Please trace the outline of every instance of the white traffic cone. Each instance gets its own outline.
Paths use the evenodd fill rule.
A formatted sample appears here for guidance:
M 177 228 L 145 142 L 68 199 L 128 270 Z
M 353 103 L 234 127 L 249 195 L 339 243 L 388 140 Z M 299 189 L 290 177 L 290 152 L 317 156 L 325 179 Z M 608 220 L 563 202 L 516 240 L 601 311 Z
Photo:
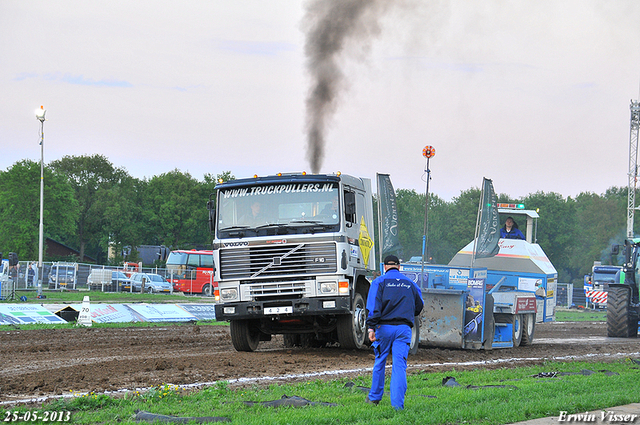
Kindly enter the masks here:
M 89 327 L 93 326 L 92 325 L 92 321 L 90 309 L 90 305 L 89 296 L 84 296 L 82 304 L 81 310 L 78 317 L 77 324 Z

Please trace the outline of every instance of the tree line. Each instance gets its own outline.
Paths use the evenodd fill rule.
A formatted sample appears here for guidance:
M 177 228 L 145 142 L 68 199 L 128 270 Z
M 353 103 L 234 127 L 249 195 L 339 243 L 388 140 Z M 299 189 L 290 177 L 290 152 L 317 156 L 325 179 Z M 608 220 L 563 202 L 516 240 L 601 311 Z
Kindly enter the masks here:
M 163 245 L 173 249 L 187 249 L 211 246 L 212 237 L 208 228 L 208 213 L 206 205 L 218 179 L 228 180 L 235 179 L 229 170 L 215 175 L 206 173 L 201 181 L 187 173 L 176 170 L 143 179 L 134 178 L 124 168 L 116 167 L 103 155 L 67 156 L 44 165 L 44 235 L 79 251 L 78 258 L 93 257 L 100 264 L 122 264 L 123 248 L 144 245 Z M 580 283 L 595 261 L 601 261 L 605 264 L 621 264 L 622 258 L 610 255 L 610 245 L 623 243 L 626 232 L 627 188 L 612 187 L 602 194 L 584 192 L 573 198 L 554 193 L 537 192 L 517 199 L 504 194 L 498 194 L 498 203 L 524 203 L 527 209 L 539 209 L 537 240 L 557 270 L 560 282 Z M 40 191 L 40 162 L 20 160 L 0 174 L 0 252 L 17 252 L 21 261 L 38 259 Z M 427 244 L 427 256 L 437 263 L 446 264 L 462 248 L 473 239 L 481 190 L 474 187 L 463 191 L 449 202 L 429 193 Z M 396 194 L 403 259 L 422 254 L 426 195 L 413 190 L 397 189 Z M 66 260 L 71 258 L 55 258 L 45 253 L 45 261 Z M 108 248 L 114 246 L 115 258 L 108 259 Z
M 558 282 L 581 284 L 585 274 L 589 274 L 595 260 L 606 264 L 621 265 L 624 259 L 622 253 L 611 256 L 611 245 L 623 245 L 626 234 L 627 206 L 627 188 L 611 187 L 603 194 L 584 192 L 573 198 L 554 193 L 537 192 L 522 198 L 512 198 L 504 193 L 497 196 L 499 203 L 524 204 L 526 209 L 539 210 L 536 236 L 537 242 L 545 252 L 558 272 Z M 463 191 L 449 202 L 429 193 L 429 219 L 427 235 L 427 257 L 433 257 L 435 263 L 447 264 L 456 253 L 474 239 L 477 215 L 481 192 L 480 188 L 472 188 Z M 400 189 L 396 192 L 400 230 L 400 239 L 406 259 L 411 255 L 421 255 L 424 230 L 425 195 L 411 190 Z

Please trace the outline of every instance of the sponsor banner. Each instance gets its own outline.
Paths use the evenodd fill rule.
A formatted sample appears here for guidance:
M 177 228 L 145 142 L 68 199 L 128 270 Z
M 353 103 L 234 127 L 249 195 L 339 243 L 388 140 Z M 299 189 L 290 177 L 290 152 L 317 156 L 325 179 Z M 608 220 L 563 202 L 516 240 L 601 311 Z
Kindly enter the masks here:
M 155 322 L 169 322 L 192 321 L 197 320 L 197 317 L 175 304 L 133 304 L 126 306 L 144 319 L 142 321 Z
M 388 174 L 377 174 L 377 180 L 378 196 L 380 204 L 380 216 L 381 234 L 382 256 L 384 257 L 386 253 L 398 251 L 401 247 L 399 240 L 398 216 L 395 191 Z
M 90 303 L 90 309 L 92 321 L 98 323 L 158 322 L 178 322 L 200 320 L 215 320 L 215 309 L 213 304 L 108 304 Z M 63 319 L 54 313 L 60 311 L 69 308 L 81 312 L 82 303 L 69 305 L 49 304 L 44 306 L 25 304 L 8 304 L 0 306 L 0 325 L 35 323 L 68 323 Z
M 5 305 L 0 305 L 0 325 L 17 324 L 44 323 L 67 323 L 66 321 L 43 307 L 39 305 L 27 304 L 9 304 Z
M 191 314 L 198 318 L 198 320 L 216 320 L 214 304 L 180 304 L 179 306 Z
M 535 292 L 537 288 L 542 286 L 542 280 L 538 278 L 518 278 L 518 289 L 524 291 L 526 291 Z
M 466 285 L 469 278 L 469 269 L 457 269 L 451 268 L 450 270 L 449 279 L 449 283 L 464 284 Z
M 499 222 L 499 216 L 497 206 L 497 199 L 493 187 L 492 180 L 484 178 L 483 180 L 482 201 L 480 213 L 479 227 L 475 258 L 485 258 L 495 256 L 499 251 L 498 241 L 500 237 Z
M 536 298 L 534 297 L 530 297 L 528 298 L 517 298 L 516 302 L 516 306 L 515 313 L 526 312 L 536 312 L 537 307 Z
M 468 291 L 465 308 L 465 321 L 464 334 L 466 340 L 477 341 L 482 341 L 482 328 L 484 315 L 485 289 L 485 279 L 467 279 L 467 287 Z
M 402 272 L 404 275 L 415 283 L 419 285 L 420 285 L 421 281 L 420 277 L 422 272 L 418 271 L 414 271 L 402 270 Z M 425 272 L 426 273 L 422 274 L 423 277 L 422 282 L 428 282 L 428 278 L 429 274 Z
M 97 323 L 120 323 L 144 321 L 144 319 L 126 305 L 122 304 L 98 304 L 90 303 L 90 312 L 93 321 Z M 81 311 L 82 304 L 74 304 L 69 306 L 77 311 Z

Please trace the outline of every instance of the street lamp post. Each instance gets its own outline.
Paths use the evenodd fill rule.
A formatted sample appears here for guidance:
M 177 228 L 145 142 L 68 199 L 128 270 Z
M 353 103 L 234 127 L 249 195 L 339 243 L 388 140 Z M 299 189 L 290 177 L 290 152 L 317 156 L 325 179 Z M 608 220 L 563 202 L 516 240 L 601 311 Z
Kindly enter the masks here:
M 40 122 L 40 127 L 41 165 L 40 196 L 40 210 L 39 233 L 39 249 L 37 295 L 39 299 L 42 295 L 42 278 L 44 274 L 43 265 L 44 234 L 43 217 L 44 186 L 44 124 L 46 111 L 42 105 L 35 113 L 37 118 Z
M 426 159 L 425 169 L 426 177 L 425 205 L 424 231 L 422 246 L 422 256 L 421 271 L 420 284 L 423 288 L 423 282 L 425 259 L 425 255 L 428 253 L 427 248 L 428 217 L 429 192 L 430 170 L 429 165 L 429 161 L 435 154 L 435 149 L 431 146 L 426 146 L 423 150 L 423 155 Z

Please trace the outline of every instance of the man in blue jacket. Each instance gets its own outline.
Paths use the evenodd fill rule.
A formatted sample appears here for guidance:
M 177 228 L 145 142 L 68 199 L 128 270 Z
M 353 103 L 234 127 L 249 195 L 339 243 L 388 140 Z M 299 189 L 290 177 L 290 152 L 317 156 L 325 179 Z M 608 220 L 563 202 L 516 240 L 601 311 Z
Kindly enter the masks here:
M 520 231 L 516 222 L 512 217 L 507 217 L 505 224 L 500 230 L 501 238 L 510 239 L 519 239 L 524 240 L 525 238 L 524 234 Z
M 372 385 L 366 401 L 373 404 L 378 404 L 384 392 L 386 360 L 391 350 L 393 361 L 390 388 L 391 405 L 397 410 L 402 410 L 404 406 L 404 400 L 407 387 L 406 368 L 412 333 L 411 329 L 414 325 L 414 317 L 420 314 L 424 305 L 421 292 L 418 286 L 399 271 L 400 262 L 396 256 L 391 255 L 384 258 L 384 266 L 385 274 L 375 279 L 371 286 L 367 302 L 367 307 L 370 311 L 367 320 L 368 332 L 375 354 L 375 361 L 372 374 Z

